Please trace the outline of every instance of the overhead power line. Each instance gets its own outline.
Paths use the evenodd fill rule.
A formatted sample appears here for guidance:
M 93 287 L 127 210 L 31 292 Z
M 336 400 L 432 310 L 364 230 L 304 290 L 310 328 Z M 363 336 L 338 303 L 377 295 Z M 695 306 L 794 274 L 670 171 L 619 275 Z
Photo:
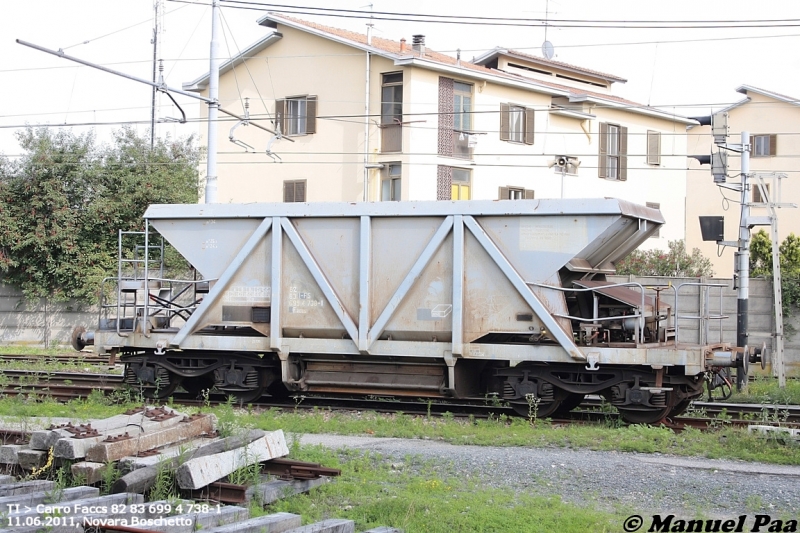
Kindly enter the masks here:
M 325 8 L 302 7 L 263 3 L 241 0 L 224 0 L 226 7 L 289 14 L 394 21 L 472 25 L 512 26 L 525 27 L 585 28 L 630 29 L 718 29 L 800 27 L 800 19 L 758 19 L 751 21 L 724 20 L 708 21 L 704 20 L 690 21 L 648 21 L 569 19 L 546 19 L 542 18 L 524 19 L 513 17 L 481 17 L 421 14 L 392 12 L 379 12 Z M 189 0 L 169 0 L 178 3 L 187 3 Z

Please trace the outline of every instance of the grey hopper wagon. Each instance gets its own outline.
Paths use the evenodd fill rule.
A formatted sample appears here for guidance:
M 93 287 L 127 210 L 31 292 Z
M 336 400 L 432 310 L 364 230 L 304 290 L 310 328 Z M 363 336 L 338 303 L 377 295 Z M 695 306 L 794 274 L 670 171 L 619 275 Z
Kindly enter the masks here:
M 659 211 L 615 199 L 566 200 L 204 205 L 153 205 L 146 211 L 146 231 L 139 235 L 121 234 L 120 239 L 141 239 L 134 255 L 122 253 L 118 277 L 108 281 L 98 329 L 77 337 L 93 340 L 97 351 L 118 353 L 126 365 L 126 380 L 157 396 L 168 395 L 181 385 L 189 392 L 212 386 L 246 401 L 268 393 L 408 395 L 413 397 L 498 398 L 525 414 L 533 403 L 542 417 L 575 407 L 586 394 L 602 394 L 631 422 L 655 421 L 685 408 L 702 390 L 704 373 L 709 367 L 742 365 L 741 351 L 722 344 L 702 346 L 681 343 L 674 335 L 674 312 L 665 295 L 658 302 L 637 284 L 613 287 L 604 280 L 618 262 L 648 238 L 664 221 Z M 161 264 L 164 237 L 195 269 L 190 279 L 167 279 Z

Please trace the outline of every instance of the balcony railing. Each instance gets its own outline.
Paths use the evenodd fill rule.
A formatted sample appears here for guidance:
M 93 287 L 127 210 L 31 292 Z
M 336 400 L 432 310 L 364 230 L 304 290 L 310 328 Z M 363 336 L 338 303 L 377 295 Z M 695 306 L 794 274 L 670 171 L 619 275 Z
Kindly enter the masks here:
M 474 147 L 477 141 L 477 136 L 470 132 L 455 130 L 453 132 L 453 157 L 464 159 L 472 159 Z
M 402 124 L 384 124 L 380 126 L 381 132 L 381 152 L 385 153 L 394 152 L 402 152 Z

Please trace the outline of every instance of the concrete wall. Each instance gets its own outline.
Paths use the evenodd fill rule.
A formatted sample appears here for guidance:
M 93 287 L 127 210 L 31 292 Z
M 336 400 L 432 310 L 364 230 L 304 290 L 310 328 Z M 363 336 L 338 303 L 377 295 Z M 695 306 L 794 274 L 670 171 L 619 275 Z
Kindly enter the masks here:
M 82 325 L 88 329 L 96 325 L 98 316 L 96 309 L 73 302 L 51 304 L 43 300 L 32 302 L 25 299 L 21 292 L 4 284 L 0 284 L 0 345 L 28 345 L 42 347 L 70 346 L 72 330 L 78 325 Z

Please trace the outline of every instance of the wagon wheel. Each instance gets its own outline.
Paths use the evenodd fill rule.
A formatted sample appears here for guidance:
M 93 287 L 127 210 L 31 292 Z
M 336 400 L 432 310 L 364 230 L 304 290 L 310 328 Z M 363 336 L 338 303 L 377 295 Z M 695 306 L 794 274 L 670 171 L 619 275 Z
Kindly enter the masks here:
M 555 414 L 557 416 L 565 416 L 571 411 L 580 405 L 584 400 L 585 394 L 570 393 L 561 403 Z
M 253 388 L 231 388 L 217 389 L 223 393 L 232 396 L 237 402 L 242 404 L 252 402 L 258 400 L 264 395 L 272 381 L 274 375 L 269 369 L 263 368 L 257 368 L 257 385 Z
M 560 409 L 564 400 L 568 398 L 568 393 L 562 389 L 554 387 L 554 401 L 546 402 L 540 402 L 535 405 L 528 402 L 527 399 L 513 401 L 509 402 L 513 410 L 519 415 L 528 418 L 534 417 L 538 419 L 549 418 Z
M 138 382 L 143 396 L 148 399 L 163 399 L 172 395 L 177 389 L 181 385 L 182 377 L 176 374 L 170 372 L 168 381 L 162 382 L 160 381 L 154 384 Z
M 656 424 L 668 416 L 674 407 L 669 406 L 662 408 L 636 409 L 628 408 L 618 408 L 621 417 L 629 424 Z
M 214 386 L 214 380 L 212 372 L 201 376 L 184 378 L 181 384 L 182 388 L 189 394 L 198 395 L 203 391 L 212 389 Z

